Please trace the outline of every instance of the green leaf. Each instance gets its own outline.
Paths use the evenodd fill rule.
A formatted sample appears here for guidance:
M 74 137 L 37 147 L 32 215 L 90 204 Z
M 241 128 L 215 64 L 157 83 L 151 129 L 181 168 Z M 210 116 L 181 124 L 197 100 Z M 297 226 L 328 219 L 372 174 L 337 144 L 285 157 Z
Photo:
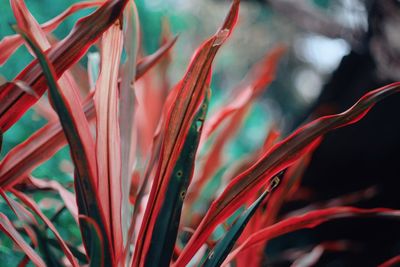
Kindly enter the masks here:
M 278 184 L 280 180 L 277 175 L 272 181 L 270 185 L 267 189 L 250 207 L 246 209 L 243 213 L 237 220 L 225 235 L 217 244 L 214 249 L 210 251 L 208 256 L 206 260 L 203 265 L 205 267 L 216 267 L 221 265 L 230 252 L 235 243 L 240 236 L 249 221 L 254 214 L 257 209 L 266 197 Z
M 79 219 L 82 228 L 83 227 L 84 228 L 86 232 L 88 232 L 91 239 L 90 242 L 91 247 L 90 247 L 89 251 L 91 251 L 91 255 L 89 265 L 89 267 L 109 266 L 113 266 L 108 264 L 111 264 L 107 262 L 106 263 L 104 252 L 103 254 L 103 249 L 104 243 L 102 238 L 101 237 L 101 230 L 95 220 L 85 216 L 81 216 Z
M 146 257 L 146 262 L 145 266 L 169 266 L 175 243 L 183 204 L 188 186 L 194 170 L 194 163 L 197 149 L 199 144 L 203 123 L 205 119 L 209 102 L 209 95 L 207 94 L 199 110 L 193 120 L 189 131 L 183 146 L 180 156 L 175 165 L 166 194 L 164 202 L 156 222 L 153 232 L 149 251 Z
M 88 264 L 88 260 L 86 255 L 83 253 L 76 247 L 70 244 L 67 244 L 73 255 L 83 264 Z M 47 238 L 46 241 L 51 246 L 61 251 L 62 249 L 57 240 L 53 238 Z
M 22 29 L 17 29 L 21 35 L 27 42 L 32 50 L 35 54 L 42 69 L 49 88 L 49 96 L 59 117 L 64 133 L 70 146 L 71 155 L 75 166 L 75 185 L 76 195 L 79 213 L 84 215 L 95 221 L 99 228 L 101 233 L 103 247 L 102 252 L 98 255 L 96 249 L 98 244 L 96 242 L 97 236 L 92 237 L 91 227 L 86 227 L 86 230 L 81 224 L 81 228 L 84 244 L 90 258 L 104 259 L 104 266 L 112 266 L 113 260 L 112 249 L 110 245 L 109 236 L 105 226 L 105 219 L 100 206 L 99 196 L 97 194 L 95 184 L 97 177 L 93 152 L 89 150 L 93 147 L 90 132 L 85 132 L 81 124 L 85 122 L 83 110 L 81 106 L 71 105 L 63 94 L 57 83 L 55 71 L 47 57 L 37 44 L 34 38 L 27 32 Z
M 36 226 L 32 225 L 32 227 L 36 233 L 39 249 L 41 252 L 43 256 L 43 258 L 47 266 L 62 267 L 63 265 L 59 259 L 59 257 L 50 247 L 48 242 L 47 241 L 47 237 L 44 228 L 40 228 Z

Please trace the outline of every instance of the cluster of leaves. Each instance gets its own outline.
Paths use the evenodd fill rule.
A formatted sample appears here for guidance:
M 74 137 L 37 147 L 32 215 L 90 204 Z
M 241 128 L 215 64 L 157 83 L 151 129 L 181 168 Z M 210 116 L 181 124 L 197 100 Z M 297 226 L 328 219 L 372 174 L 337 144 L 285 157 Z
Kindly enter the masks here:
M 278 216 L 281 206 L 295 195 L 312 153 L 327 132 L 357 122 L 380 100 L 400 90 L 400 82 L 369 92 L 345 112 L 320 118 L 310 122 L 286 137 L 282 137 L 276 129 L 271 128 L 262 147 L 233 166 L 224 166 L 223 149 L 244 122 L 248 111 L 274 78 L 277 64 L 285 49 L 280 45 L 268 53 L 250 72 L 226 104 L 210 116 L 206 117 L 211 94 L 210 89 L 212 62 L 218 51 L 232 32 L 237 23 L 240 1 L 234 0 L 221 28 L 195 51 L 188 68 L 181 81 L 170 90 L 165 74 L 170 60 L 169 52 L 176 40 L 166 33 L 158 52 L 144 57 L 139 51 L 139 21 L 134 2 L 127 0 L 94 1 L 77 3 L 50 21 L 40 25 L 30 13 L 23 0 L 11 0 L 11 6 L 17 22 L 16 35 L 6 37 L 0 43 L 0 64 L 4 63 L 20 45 L 25 44 L 36 58 L 13 80 L 0 86 L 0 128 L 4 133 L 34 104 L 49 122 L 26 140 L 9 151 L 0 164 L 0 194 L 15 215 L 15 219 L 0 212 L 0 228 L 26 255 L 18 265 L 25 266 L 31 261 L 38 266 L 88 265 L 93 266 L 185 266 L 189 264 L 205 266 L 226 265 L 234 261 L 237 266 L 256 266 L 262 264 L 263 248 L 270 239 L 304 228 L 311 228 L 330 220 L 347 217 L 399 217 L 400 211 L 382 208 L 366 209 L 342 206 L 308 210 L 294 215 Z M 38 179 L 32 176 L 32 170 L 49 159 L 68 143 L 74 167 L 74 189 L 68 188 L 53 180 Z M 71 13 L 89 7 L 98 7 L 95 12 L 79 20 L 68 36 L 60 41 L 50 39 L 51 32 Z M 75 245 L 56 228 L 54 222 L 63 211 L 67 209 L 79 227 L 83 246 Z M 49 197 L 63 207 L 50 219 L 32 197 L 43 191 L 57 192 Z M 87 74 L 75 67 L 91 46 L 98 46 L 101 63 L 89 58 Z M 301 259 L 317 260 L 316 253 L 306 254 Z M 342 249 L 338 246 L 322 244 L 316 248 Z M 222 178 L 219 171 L 229 168 Z M 399 260 L 394 257 L 386 265 Z

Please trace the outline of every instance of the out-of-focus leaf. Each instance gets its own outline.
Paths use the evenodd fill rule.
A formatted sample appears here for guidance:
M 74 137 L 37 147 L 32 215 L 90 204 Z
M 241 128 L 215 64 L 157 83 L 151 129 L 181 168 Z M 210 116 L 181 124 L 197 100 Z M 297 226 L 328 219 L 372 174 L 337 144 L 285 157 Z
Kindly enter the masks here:
M 170 50 L 174 45 L 176 42 L 178 38 L 178 36 L 176 36 L 176 37 L 167 42 L 166 42 L 154 53 L 153 54 L 143 58 L 139 60 L 139 61 L 136 67 L 136 79 L 137 81 L 139 77 L 141 77 L 150 69 L 162 59 L 166 55 L 167 55 Z
M 204 157 L 204 165 L 200 169 L 198 178 L 194 180 L 193 184 L 188 195 L 188 207 L 190 208 L 192 204 L 198 197 L 204 188 L 205 185 L 214 175 L 223 162 L 223 150 L 226 145 L 235 135 L 242 125 L 252 105 L 256 99 L 267 87 L 271 83 L 274 78 L 279 60 L 286 49 L 282 46 L 278 46 L 270 52 L 259 62 L 252 68 L 244 82 L 233 91 L 239 92 L 225 106 L 211 116 L 210 120 L 206 122 L 204 132 L 200 146 L 219 128 L 219 132 L 215 134 L 216 136 L 208 152 Z
M 78 263 L 73 255 L 53 224 L 43 213 L 33 200 L 32 201 L 29 197 L 22 193 L 16 190 L 9 190 L 28 207 L 40 217 L 40 218 L 53 233 L 58 241 L 62 249 L 72 266 L 79 266 Z M 39 244 L 40 246 L 40 241 Z
M 91 53 L 89 51 L 88 56 L 88 63 L 87 68 L 88 78 L 90 90 L 92 92 L 94 91 L 96 82 L 98 78 L 100 71 L 99 69 L 100 65 L 100 56 L 99 52 L 95 52 Z
M 143 221 L 145 222 L 140 229 L 135 249 L 134 258 L 132 262 L 132 266 L 141 266 L 145 264 L 149 249 L 153 238 L 153 230 L 159 214 L 162 204 L 165 200 L 165 196 L 171 176 L 181 152 L 186 137 L 195 115 L 204 99 L 206 91 L 208 90 L 211 77 L 211 68 L 212 62 L 218 50 L 231 33 L 237 19 L 240 1 L 235 0 L 232 5 L 223 25 L 219 31 L 212 37 L 205 42 L 201 46 L 196 52 L 186 73 L 185 76 L 174 90 L 166 104 L 168 113 L 166 114 L 165 126 L 162 139 L 161 154 L 157 169 L 146 208 Z
M 88 262 L 87 256 L 83 253 L 77 248 L 73 245 L 67 243 L 68 246 L 72 253 L 79 261 L 80 262 L 84 264 L 87 264 Z M 62 250 L 57 240 L 52 238 L 47 238 L 46 241 L 47 242 L 53 247 L 59 250 Z
M 111 0 L 106 2 L 92 14 L 84 18 L 80 19 L 67 37 L 49 49 L 46 54 L 52 64 L 54 64 L 54 73 L 56 78 L 58 78 L 84 55 L 89 48 L 101 35 L 107 29 L 112 25 L 122 12 L 128 0 Z M 11 82 L 0 87 L 0 127 L 4 132 L 15 123 L 38 99 L 20 90 Z M 45 77 L 42 72 L 38 61 L 34 59 L 15 79 L 23 81 L 27 84 L 40 96 L 45 92 L 47 87 Z
M 17 201 L 16 201 L 12 198 L 7 196 L 7 194 L 1 189 L 0 188 L 0 193 L 8 205 L 13 211 L 16 215 L 19 221 L 22 222 L 22 226 L 30 239 L 32 243 L 36 248 L 37 244 L 38 246 L 37 237 L 32 227 L 39 226 L 38 222 L 31 212 L 28 210 L 21 204 Z
M 0 212 L 0 230 L 3 232 L 17 244 L 29 258 L 36 266 L 41 267 L 45 267 L 46 265 L 43 260 L 25 241 L 22 237 L 17 231 L 7 217 L 7 216 Z
M 129 204 L 129 197 L 132 171 L 133 169 L 134 157 L 134 153 L 133 149 L 134 143 L 134 118 L 136 102 L 134 85 L 136 72 L 136 66 L 139 43 L 139 20 L 136 5 L 134 1 L 130 1 L 124 12 L 124 22 L 123 27 L 124 45 L 126 56 L 126 61 L 122 70 L 120 88 L 120 94 L 119 101 L 120 105 L 119 114 L 120 139 L 121 149 L 121 184 L 123 185 L 121 188 L 121 223 L 123 239 L 126 243 L 128 233 L 130 213 Z
M 224 121 L 238 113 L 243 113 L 247 108 L 266 88 L 275 78 L 277 67 L 280 59 L 286 50 L 286 48 L 282 45 L 278 45 L 264 56 L 264 58 L 253 67 L 247 75 L 245 80 L 234 91 L 238 93 L 222 108 L 211 117 L 209 121 L 205 124 L 204 134 L 202 138 L 202 142 L 210 137 L 215 131 Z
M 243 231 L 249 221 L 255 213 L 257 209 L 267 196 L 279 183 L 279 179 L 277 176 L 271 183 L 271 184 L 261 196 L 249 207 L 245 210 L 228 231 L 225 235 L 210 252 L 203 266 L 206 267 L 215 267 L 220 266 L 225 259 L 228 255 L 237 240 Z
M 306 214 L 289 218 L 267 227 L 254 233 L 243 243 L 232 252 L 229 255 L 222 265 L 223 266 L 227 264 L 242 251 L 249 249 L 256 245 L 267 241 L 282 235 L 302 229 L 307 228 L 313 228 L 325 222 L 335 219 L 357 217 L 376 217 L 400 219 L 400 211 L 382 208 L 370 209 L 363 209 L 351 207 L 335 207 L 333 208 L 325 209 L 308 212 Z
M 74 194 L 69 191 L 65 188 L 58 182 L 53 180 L 49 181 L 38 179 L 31 177 L 27 178 L 31 181 L 33 185 L 41 189 L 50 189 L 54 190 L 58 192 L 63 202 L 66 207 L 70 212 L 73 218 L 78 222 L 78 209 L 76 204 L 76 200 Z
M 359 101 L 346 111 L 342 113 L 323 117 L 313 121 L 300 128 L 266 152 L 255 164 L 232 180 L 222 193 L 211 205 L 206 215 L 194 234 L 191 238 L 177 261 L 177 266 L 181 266 L 185 265 L 201 246 L 216 227 L 219 224 L 228 217 L 242 205 L 263 186 L 269 182 L 276 174 L 290 166 L 303 155 L 312 150 L 319 142 L 323 135 L 335 129 L 351 124 L 355 123 L 365 116 L 372 107 L 382 99 L 400 91 L 400 81 L 372 91 L 363 96 Z
M 86 2 L 80 2 L 72 5 L 58 16 L 43 24 L 41 26 L 44 32 L 48 33 L 54 30 L 69 16 L 78 11 L 83 9 L 88 8 L 99 6 L 104 3 L 102 1 L 90 1 Z M 23 44 L 24 40 L 17 34 L 4 37 L 0 42 L 0 51 L 3 51 L 0 55 L 0 65 L 1 67 L 14 52 L 16 50 Z
M 51 248 L 47 240 L 45 231 L 42 230 L 44 229 L 39 229 L 38 227 L 34 227 L 36 234 L 38 238 L 39 250 L 40 250 L 44 260 L 46 262 L 46 266 L 62 267 L 63 265 L 60 258 L 56 256 L 55 252 Z
M 400 255 L 398 255 L 384 262 L 377 267 L 394 267 L 399 265 L 400 263 Z

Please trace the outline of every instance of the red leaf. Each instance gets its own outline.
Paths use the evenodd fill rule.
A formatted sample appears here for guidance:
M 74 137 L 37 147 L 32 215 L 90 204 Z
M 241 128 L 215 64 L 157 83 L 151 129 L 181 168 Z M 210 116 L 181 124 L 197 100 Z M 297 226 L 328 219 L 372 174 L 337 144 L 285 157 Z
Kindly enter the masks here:
M 31 240 L 35 247 L 36 246 L 38 245 L 36 234 L 34 230 L 32 229 L 31 225 L 39 226 L 38 222 L 31 212 L 18 202 L 16 201 L 12 198 L 8 197 L 6 193 L 2 190 L 0 188 L 0 193 L 8 205 L 13 211 L 16 215 L 19 221 L 23 223 L 23 227 L 25 231 Z
M 212 62 L 219 48 L 231 33 L 237 20 L 240 0 L 235 0 L 232 5 L 231 9 L 221 29 L 212 37 L 202 44 L 200 48 L 196 51 L 189 67 L 184 77 L 179 84 L 173 91 L 169 102 L 171 105 L 167 104 L 168 112 L 166 118 L 161 149 L 161 155 L 158 164 L 158 168 L 153 183 L 143 220 L 145 222 L 140 229 L 135 249 L 134 259 L 131 266 L 142 266 L 144 262 L 152 237 L 152 232 L 162 205 L 170 176 L 180 153 L 190 126 L 193 119 L 208 90 L 211 77 L 211 68 Z
M 41 258 L 25 241 L 22 237 L 17 231 L 9 220 L 4 214 L 0 212 L 0 230 L 3 232 L 13 240 L 23 251 L 36 266 L 40 267 L 44 267 L 46 266 L 44 262 Z
M 156 64 L 163 58 L 167 55 L 170 50 L 174 45 L 178 38 L 177 36 L 175 37 L 169 41 L 164 43 L 155 53 L 149 56 L 143 58 L 139 60 L 139 61 L 136 68 L 136 80 L 143 76 L 144 74 Z
M 257 193 L 261 187 L 270 182 L 271 179 L 281 171 L 290 166 L 303 155 L 311 150 L 316 146 L 323 135 L 335 129 L 351 124 L 355 123 L 365 116 L 372 107 L 379 101 L 390 95 L 400 91 L 400 81 L 383 87 L 370 92 L 363 96 L 356 104 L 346 111 L 342 113 L 323 117 L 308 123 L 274 146 L 261 157 L 255 164 L 232 180 L 232 181 L 223 192 L 220 197 L 213 202 L 195 233 L 191 238 L 177 261 L 177 266 L 182 266 L 186 264 L 213 231 L 215 227 L 246 202 L 247 199 Z
M 218 135 L 214 141 L 209 152 L 207 153 L 204 165 L 201 170 L 200 175 L 193 185 L 194 191 L 188 195 L 188 201 L 189 203 L 195 200 L 208 180 L 212 178 L 215 173 L 221 165 L 222 159 L 222 153 L 224 148 L 227 143 L 236 133 L 241 126 L 250 108 L 254 101 L 272 81 L 274 79 L 278 62 L 285 50 L 284 46 L 277 46 L 252 68 L 248 75 L 250 81 L 242 84 L 235 91 L 239 93 L 231 100 L 218 112 L 214 114 L 206 124 L 204 129 L 205 133 L 202 137 L 203 141 L 208 138 L 217 128 L 221 128 L 223 122 L 228 120 L 227 124 Z
M 265 228 L 252 234 L 248 239 L 232 252 L 228 256 L 222 265 L 225 265 L 233 259 L 239 253 L 259 244 L 285 234 L 306 228 L 313 228 L 323 223 L 333 219 L 356 217 L 371 217 L 375 216 L 384 217 L 392 217 L 399 218 L 400 214 L 400 211 L 382 208 L 370 209 L 362 209 L 351 207 L 335 207 L 333 208 L 313 211 L 300 216 L 292 217 Z
M 126 57 L 125 63 L 122 69 L 120 86 L 119 91 L 119 118 L 120 150 L 121 154 L 120 159 L 121 168 L 120 172 L 120 184 L 125 185 L 120 188 L 121 201 L 120 199 L 121 223 L 120 230 L 121 228 L 122 236 L 126 242 L 128 233 L 130 212 L 129 199 L 130 188 L 132 171 L 135 159 L 135 139 L 136 133 L 134 129 L 134 117 L 136 109 L 136 91 L 134 86 L 136 70 L 138 49 L 140 41 L 138 12 L 134 1 L 130 1 L 124 12 L 123 39 Z M 125 261 L 125 256 L 120 260 Z M 125 262 L 120 263 L 125 265 Z
M 398 266 L 400 263 L 400 255 L 399 255 L 397 256 L 396 256 L 386 261 L 378 266 L 379 267 L 389 267 Z
M 58 232 L 57 230 L 51 221 L 44 215 L 40 209 L 33 200 L 32 200 L 24 194 L 16 190 L 13 189 L 9 191 L 11 192 L 17 197 L 28 207 L 38 215 L 49 228 L 53 233 L 58 241 L 62 249 L 69 261 L 72 265 L 78 267 L 79 265 L 77 261 L 70 250 L 65 242 Z
M 101 1 L 95 1 L 91 2 L 83 2 L 77 3 L 72 5 L 58 16 L 45 23 L 40 25 L 44 32 L 48 33 L 56 29 L 67 17 L 76 12 L 82 9 L 94 7 L 104 3 Z M 5 36 L 0 42 L 0 51 L 3 51 L 0 55 L 0 66 L 2 66 L 7 60 L 24 42 L 20 35 L 16 34 L 15 35 Z
M 234 91 L 239 93 L 232 99 L 220 110 L 212 116 L 206 123 L 204 131 L 203 140 L 207 139 L 223 122 L 225 120 L 235 114 L 243 112 L 250 103 L 252 103 L 275 78 L 277 66 L 281 57 L 286 50 L 286 46 L 279 45 L 266 54 L 263 59 L 254 66 L 247 75 L 246 79 Z
M 103 35 L 101 43 L 101 61 L 100 74 L 96 84 L 94 98 L 94 102 L 96 110 L 96 152 L 98 180 L 98 185 L 97 189 L 99 196 L 100 203 L 104 212 L 106 225 L 109 229 L 115 257 L 117 259 L 122 250 L 123 242 L 122 238 L 121 223 L 121 148 L 119 130 L 118 107 L 118 78 L 120 61 L 121 59 L 123 39 L 122 32 L 119 24 L 113 24 Z
M 92 152 L 94 151 L 91 134 L 81 105 L 75 102 L 76 98 L 69 96 L 61 90 L 57 82 L 55 71 L 47 57 L 35 41 L 33 36 L 26 31 L 25 25 L 22 25 L 20 32 L 36 55 L 45 76 L 50 89 L 49 92 L 49 97 L 57 113 L 70 146 L 71 156 L 75 166 L 75 184 L 76 195 L 79 212 L 92 218 L 97 222 L 102 231 L 104 241 L 102 251 L 106 255 L 104 256 L 106 264 L 110 264 L 114 261 L 110 242 L 110 233 L 106 227 L 103 211 L 100 205 L 99 196 L 97 190 L 98 181 L 95 156 Z M 89 252 L 89 257 L 95 257 L 92 253 L 94 239 L 89 238 L 90 233 L 81 228 L 85 247 Z
M 66 38 L 49 49 L 46 53 L 50 61 L 54 66 L 56 77 L 60 77 L 63 73 L 81 58 L 89 48 L 101 35 L 107 28 L 111 26 L 120 15 L 128 0 L 111 0 L 106 2 L 92 14 L 84 18 L 79 20 L 71 32 Z M 13 83 L 9 83 L 0 87 L 0 129 L 5 131 L 15 123 L 26 111 L 31 106 L 38 100 L 22 91 L 22 93 Z M 37 60 L 33 60 L 15 79 L 23 81 L 27 84 L 40 96 L 45 92 L 47 87 L 45 78 Z
M 78 222 L 78 208 L 77 208 L 75 195 L 62 186 L 59 182 L 52 180 L 48 181 L 34 178 L 33 177 L 29 177 L 30 182 L 35 186 L 41 189 L 50 189 L 54 190 L 58 192 L 65 206 L 70 212 L 74 219 Z
M 59 121 L 54 121 L 47 124 L 36 132 L 25 141 L 14 148 L 6 155 L 0 165 L 0 186 L 8 188 L 17 183 L 27 175 L 32 169 L 50 158 L 61 148 L 67 143 Z M 137 64 L 136 80 L 141 78 L 148 71 L 163 57 L 167 54 L 175 42 L 176 38 L 159 48 L 154 54 L 147 57 Z M 95 117 L 95 112 L 93 103 L 90 94 L 84 105 L 84 110 L 87 120 L 90 121 Z

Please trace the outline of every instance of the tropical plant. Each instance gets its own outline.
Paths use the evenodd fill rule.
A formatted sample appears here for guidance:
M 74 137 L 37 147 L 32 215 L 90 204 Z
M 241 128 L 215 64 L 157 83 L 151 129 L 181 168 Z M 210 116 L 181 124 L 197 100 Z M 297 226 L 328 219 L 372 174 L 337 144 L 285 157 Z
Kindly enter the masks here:
M 267 54 L 252 70 L 234 92 L 231 99 L 216 112 L 206 117 L 211 96 L 210 85 L 213 59 L 234 28 L 237 21 L 240 1 L 234 0 L 223 24 L 215 35 L 203 42 L 195 52 L 187 70 L 180 82 L 169 91 L 165 75 L 170 59 L 169 52 L 177 39 L 166 35 L 159 51 L 144 58 L 139 51 L 139 21 L 134 2 L 126 0 L 95 1 L 78 3 L 50 21 L 40 25 L 30 13 L 23 0 L 10 0 L 17 23 L 15 29 L 18 34 L 4 38 L 0 43 L 0 64 L 4 63 L 20 45 L 25 44 L 36 58 L 13 80 L 0 87 L 0 127 L 3 134 L 34 104 L 48 120 L 47 124 L 6 154 L 0 164 L 0 193 L 15 216 L 8 211 L 0 212 L 0 229 L 26 254 L 18 266 L 25 266 L 31 262 L 38 266 L 184 266 L 189 265 L 218 266 L 234 262 L 238 266 L 261 266 L 265 244 L 273 238 L 304 228 L 311 228 L 330 220 L 347 217 L 382 217 L 399 218 L 399 211 L 384 208 L 366 209 L 342 206 L 313 209 L 300 213 L 278 216 L 279 209 L 296 191 L 313 151 L 327 132 L 358 122 L 380 100 L 400 90 L 400 83 L 391 84 L 368 93 L 345 112 L 320 118 L 310 122 L 286 137 L 271 126 L 262 147 L 233 166 L 224 166 L 223 149 L 243 124 L 252 105 L 274 79 L 278 62 L 286 48 L 278 46 Z M 36 179 L 31 173 L 34 168 L 46 161 L 68 143 L 74 168 L 73 188 L 54 180 Z M 48 35 L 68 16 L 79 9 L 98 6 L 95 12 L 79 20 L 65 39 L 51 43 Z M 80 231 L 79 240 L 73 240 L 54 224 L 67 209 Z M 89 59 L 87 74 L 72 69 L 91 47 L 98 45 L 101 63 L 94 58 Z M 45 214 L 37 200 L 60 208 L 54 214 Z M 304 254 L 301 259 L 315 260 L 315 254 Z M 85 86 L 81 79 L 87 79 L 89 86 Z M 37 198 L 37 193 L 51 193 Z

